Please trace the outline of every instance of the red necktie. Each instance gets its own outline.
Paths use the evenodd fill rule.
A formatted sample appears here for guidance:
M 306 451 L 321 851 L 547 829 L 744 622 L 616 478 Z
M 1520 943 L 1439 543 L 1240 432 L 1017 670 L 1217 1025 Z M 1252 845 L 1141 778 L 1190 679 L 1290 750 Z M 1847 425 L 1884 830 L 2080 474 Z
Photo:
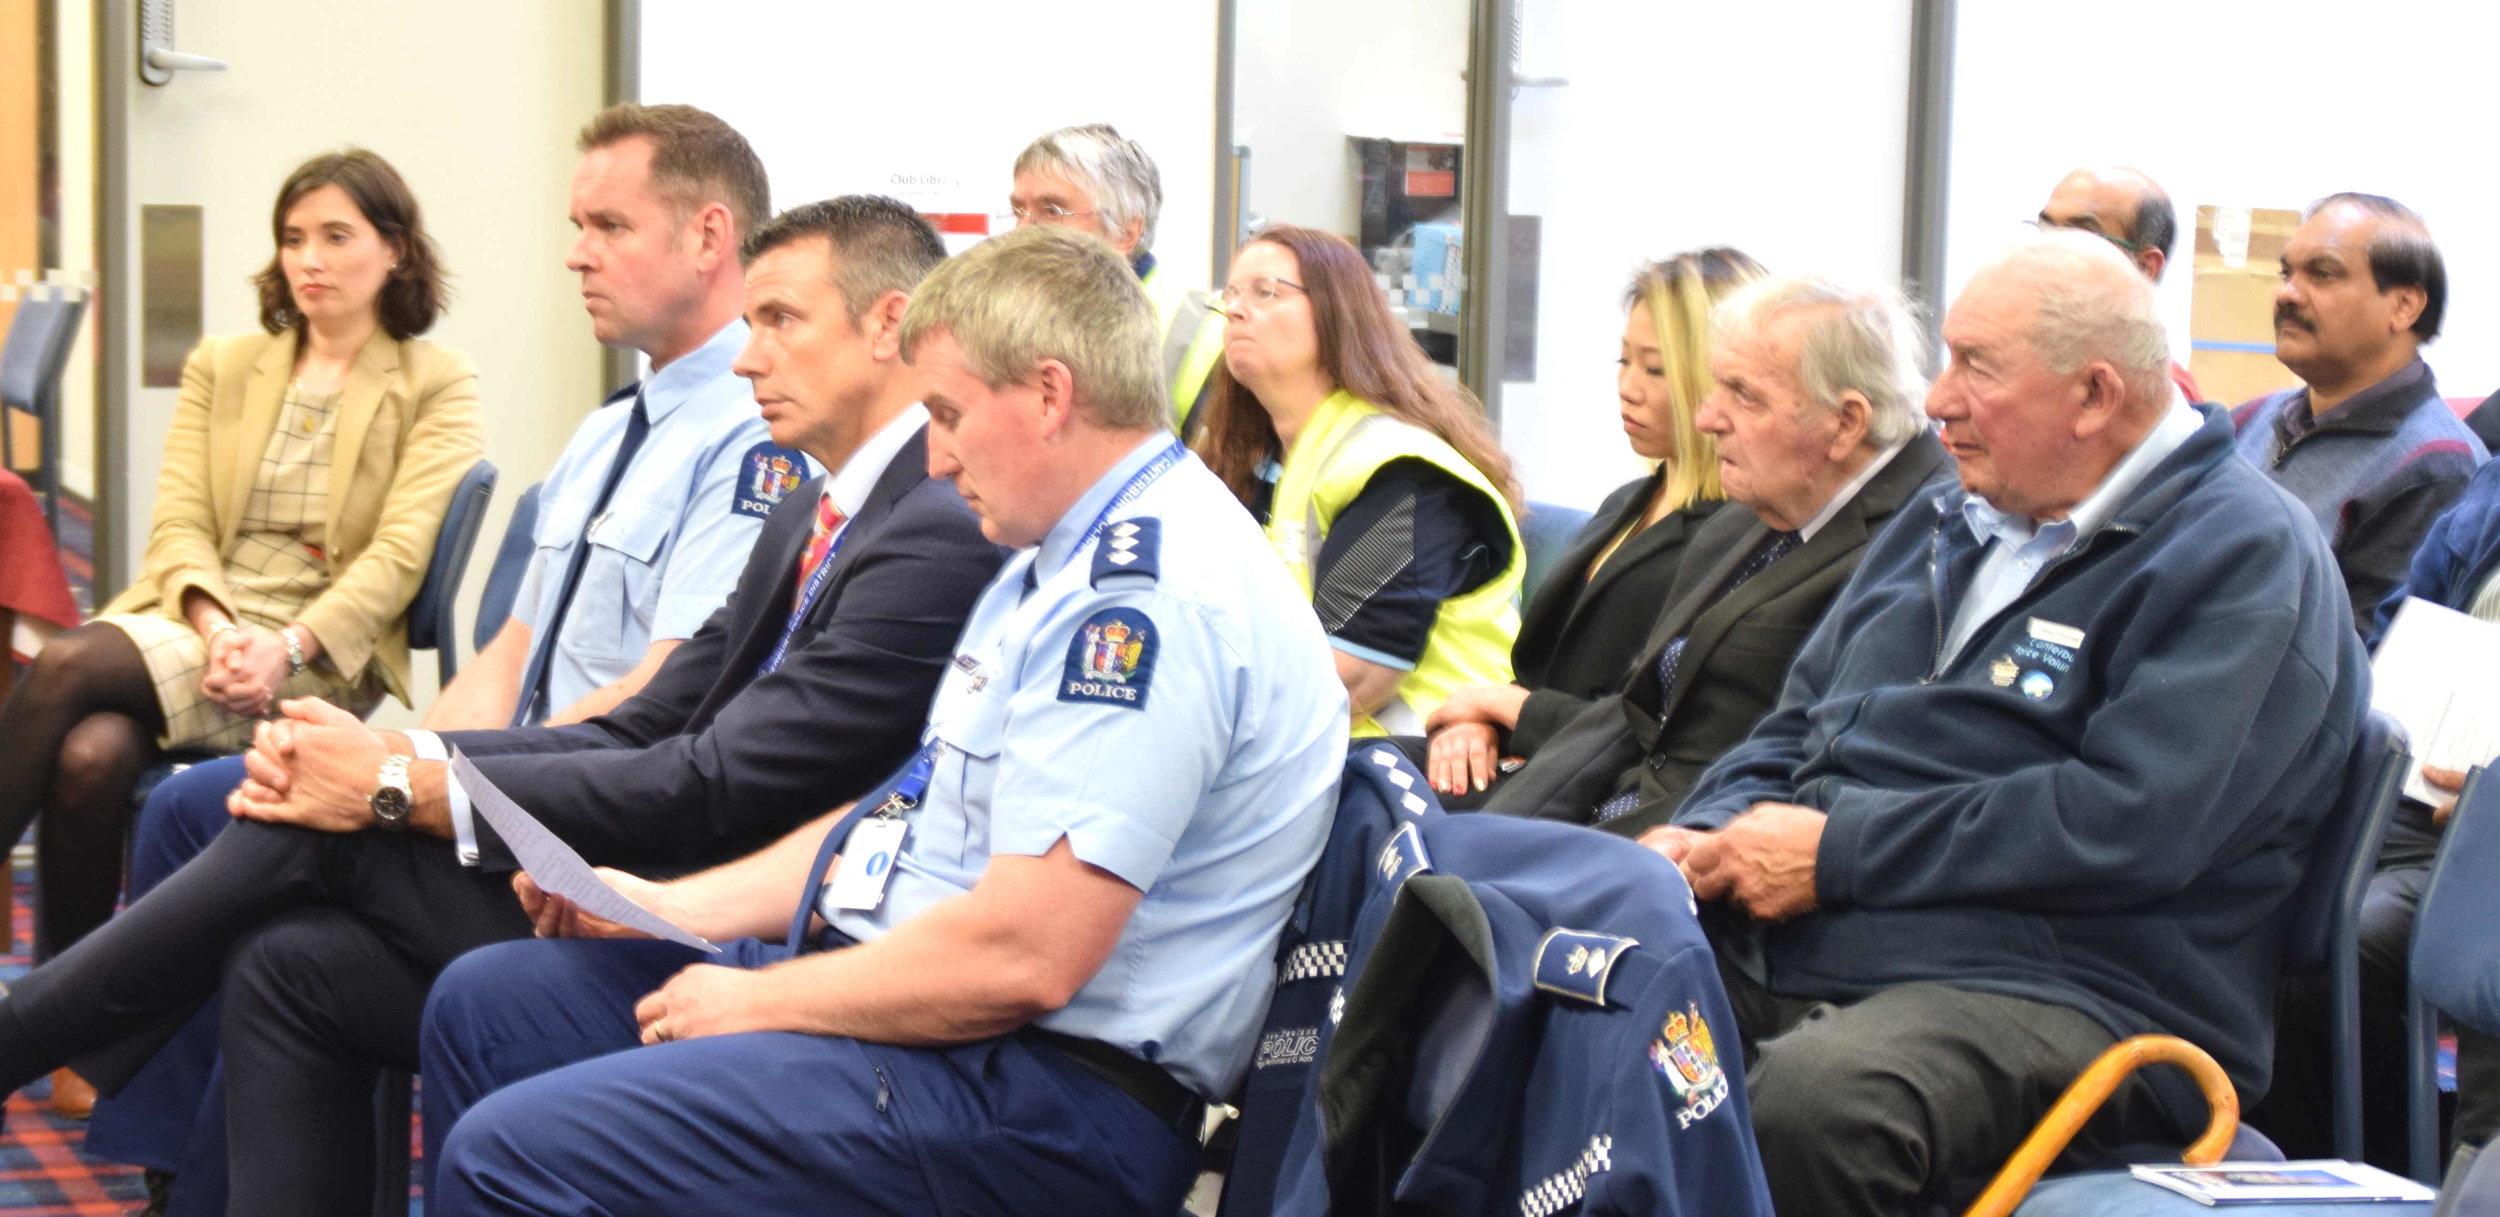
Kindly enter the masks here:
M 820 495 L 810 538 L 802 553 L 798 569 L 797 589 L 794 595 L 794 609 L 804 599 L 806 587 L 812 575 L 827 557 L 834 536 L 847 519 L 832 504 L 829 494 Z

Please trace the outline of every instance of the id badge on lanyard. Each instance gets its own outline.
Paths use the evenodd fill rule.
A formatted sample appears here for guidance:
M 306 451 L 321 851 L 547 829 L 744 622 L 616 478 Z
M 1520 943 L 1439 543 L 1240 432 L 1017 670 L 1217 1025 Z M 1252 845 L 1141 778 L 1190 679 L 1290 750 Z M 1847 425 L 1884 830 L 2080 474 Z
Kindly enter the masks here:
M 837 910 L 873 911 L 881 904 L 909 827 L 902 814 L 917 806 L 926 792 L 944 744 L 925 745 L 890 795 L 873 811 L 856 821 L 845 839 L 837 866 L 826 887 L 825 897 Z

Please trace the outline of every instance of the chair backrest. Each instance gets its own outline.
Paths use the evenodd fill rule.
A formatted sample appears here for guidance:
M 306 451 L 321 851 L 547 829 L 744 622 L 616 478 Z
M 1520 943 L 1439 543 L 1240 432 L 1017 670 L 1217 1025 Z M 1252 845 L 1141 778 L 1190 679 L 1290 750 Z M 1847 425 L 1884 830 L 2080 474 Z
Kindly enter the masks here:
M 2487 1033 L 2500 1034 L 2500 937 L 2492 930 L 2491 895 L 2500 879 L 2500 783 L 2484 768 L 2471 775 L 2443 832 L 2441 844 L 2417 908 L 2408 970 L 2410 982 L 2407 1006 L 2407 1077 L 2410 1174 L 2427 1184 L 2438 1180 L 2439 1127 L 2436 1072 L 2437 1011 Z
M 2357 951 L 2357 919 L 2390 818 L 2398 802 L 2410 763 L 2404 731 L 2390 716 L 2373 709 L 2363 723 L 2345 768 L 2343 790 L 2317 829 L 2309 865 L 2293 898 L 2289 961 L 2295 968 L 2312 970 L 2337 964 L 2340 937 L 2351 934 Z
M 410 645 L 418 649 L 436 649 L 441 683 L 448 686 L 457 674 L 456 598 L 498 477 L 496 466 L 482 458 L 462 477 L 446 511 L 426 576 L 407 611 Z
M 41 414 L 57 396 L 58 381 L 85 305 L 83 297 L 71 296 L 72 288 L 37 288 L 18 301 L 5 345 L 0 347 L 0 401 L 14 409 Z
M 2493 892 L 2500 892 L 2500 782 L 2481 770 L 2463 794 L 2443 834 L 2443 840 L 2417 911 L 2410 965 L 2412 983 L 2428 1002 L 2452 1017 L 2487 1034 L 2500 1035 L 2500 934 L 2494 931 Z
M 7 410 L 31 413 L 38 419 L 43 442 L 34 484 L 45 495 L 47 520 L 57 533 L 61 429 L 58 418 L 61 381 L 87 304 L 83 292 L 74 286 L 50 285 L 32 288 L 18 303 L 4 347 L 0 345 L 0 462 L 13 469 L 19 461 L 13 445 L 14 428 L 6 425 Z
M 1567 550 L 1570 543 L 1590 517 L 1591 513 L 1557 504 L 1531 502 L 1519 522 L 1526 560 L 1521 596 L 1523 604 L 1532 599 L 1545 578 Z
M 1348 944 L 1369 891 L 1373 867 L 1401 829 L 1442 813 L 1427 780 L 1392 744 L 1358 741 L 1348 754 L 1331 835 L 1301 893 L 1280 941 L 1277 979 L 1250 1072 L 1236 1101 L 1242 1115 L 1220 1214 L 1259 1217 L 1270 1211 L 1300 1101 L 1316 1059 L 1320 1029 L 1345 981 Z
M 509 617 L 535 545 L 534 531 L 542 482 L 528 487 L 515 503 L 506 530 L 487 575 L 478 610 L 473 637 L 473 650 L 484 650 Z
M 2359 914 L 2410 763 L 2404 731 L 2391 717 L 2374 709 L 2365 718 L 2345 766 L 2343 788 L 2316 830 L 2310 862 L 2293 897 L 2287 963 L 2295 972 L 2325 972 L 2329 1005 L 2329 1046 L 2334 1099 L 2333 1134 L 2337 1155 L 2356 1162 L 2362 1155 L 2360 1091 L 2359 992 Z

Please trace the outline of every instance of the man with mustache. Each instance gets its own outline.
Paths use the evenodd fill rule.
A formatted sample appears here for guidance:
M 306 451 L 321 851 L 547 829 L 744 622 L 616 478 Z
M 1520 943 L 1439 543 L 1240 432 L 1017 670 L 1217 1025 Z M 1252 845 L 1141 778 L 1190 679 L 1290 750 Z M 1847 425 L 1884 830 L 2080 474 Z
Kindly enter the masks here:
M 2276 357 L 2302 379 L 2304 386 L 2251 401 L 2232 411 L 2240 451 L 2312 510 L 2343 572 L 2356 622 L 2369 623 L 2379 602 L 2403 579 L 2408 561 L 2430 523 L 2460 494 L 2487 450 L 2446 406 L 2418 349 L 2438 336 L 2446 296 L 2445 265 L 2421 217 L 2394 199 L 2345 191 L 2316 202 L 2283 251 L 2275 311 Z

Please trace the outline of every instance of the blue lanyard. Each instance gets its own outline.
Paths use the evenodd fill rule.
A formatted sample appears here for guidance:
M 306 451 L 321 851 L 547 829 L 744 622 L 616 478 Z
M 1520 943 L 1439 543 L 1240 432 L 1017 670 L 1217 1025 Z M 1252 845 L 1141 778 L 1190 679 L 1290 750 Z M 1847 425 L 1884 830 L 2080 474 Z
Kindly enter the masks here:
M 774 648 L 756 672 L 759 677 L 774 672 L 782 664 L 796 632 L 829 581 L 835 558 L 848 536 L 849 526 L 847 519 L 829 545 L 826 553 L 813 570 Z
M 793 954 L 801 953 L 806 945 L 808 925 L 825 888 L 827 866 L 859 822 L 870 815 L 891 818 L 918 805 L 931 781 L 941 745 L 933 742 L 924 745 L 890 784 L 883 798 L 872 802 L 875 792 L 861 798 L 828 832 L 814 860 L 786 941 Z
M 1159 478 L 1177 464 L 1187 451 L 1176 437 L 1169 445 L 1132 476 L 1104 507 L 1087 530 L 1070 549 L 1061 569 L 1096 540 L 1109 524 L 1114 513 L 1134 503 Z

